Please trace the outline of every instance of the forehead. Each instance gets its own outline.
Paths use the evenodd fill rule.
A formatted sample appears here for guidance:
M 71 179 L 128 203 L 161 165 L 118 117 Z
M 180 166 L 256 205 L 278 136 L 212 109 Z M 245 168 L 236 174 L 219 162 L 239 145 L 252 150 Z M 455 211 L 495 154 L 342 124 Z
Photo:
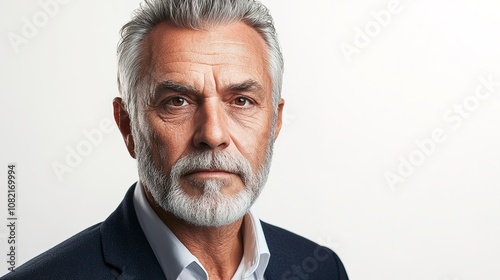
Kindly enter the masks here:
M 146 37 L 143 43 L 146 67 L 156 82 L 167 79 L 177 81 L 197 87 L 206 87 L 206 83 L 212 81 L 216 87 L 218 83 L 231 83 L 240 80 L 256 80 L 265 88 L 270 87 L 270 81 L 267 60 L 267 50 L 265 42 L 257 31 L 242 22 L 237 22 L 225 25 L 216 25 L 197 30 L 193 29 L 176 27 L 166 21 L 155 27 Z

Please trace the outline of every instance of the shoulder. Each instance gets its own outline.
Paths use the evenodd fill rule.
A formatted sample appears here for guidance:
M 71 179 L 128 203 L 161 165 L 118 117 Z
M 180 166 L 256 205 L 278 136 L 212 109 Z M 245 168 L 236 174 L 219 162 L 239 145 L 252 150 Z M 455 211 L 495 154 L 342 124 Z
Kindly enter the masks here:
M 38 279 L 89 279 L 88 277 L 92 275 L 104 275 L 103 273 L 109 274 L 109 269 L 105 269 L 104 261 L 102 256 L 100 230 L 101 224 L 97 224 L 79 233 L 32 259 L 18 268 L 13 272 L 7 274 L 1 279 L 33 279 L 34 275 Z
M 332 279 L 347 280 L 348 278 L 343 265 L 337 254 L 330 249 L 289 231 L 263 222 L 261 222 L 267 244 L 271 253 L 271 256 L 268 267 L 268 271 L 276 277 L 280 279 Z

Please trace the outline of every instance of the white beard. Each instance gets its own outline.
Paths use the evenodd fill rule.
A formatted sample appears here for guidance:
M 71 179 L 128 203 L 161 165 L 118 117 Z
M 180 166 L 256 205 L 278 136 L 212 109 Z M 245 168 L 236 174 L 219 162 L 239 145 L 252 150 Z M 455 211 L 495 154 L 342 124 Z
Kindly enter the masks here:
M 140 180 L 147 188 L 156 202 L 164 211 L 169 212 L 178 218 L 197 226 L 218 227 L 231 224 L 244 216 L 249 210 L 261 192 L 268 176 L 271 161 L 274 138 L 271 134 L 265 161 L 258 172 L 254 173 L 248 160 L 241 156 L 232 154 L 224 150 L 220 151 L 207 150 L 199 151 L 181 158 L 173 165 L 169 176 L 166 175 L 161 166 L 153 157 L 150 145 L 136 145 L 139 175 Z M 198 187 L 202 190 L 202 194 L 198 196 L 191 196 L 182 188 L 179 181 L 180 177 L 198 169 L 219 169 L 228 171 L 239 175 L 245 187 L 235 195 L 225 195 L 221 192 L 221 188 L 228 184 L 227 180 L 218 179 L 196 180 L 192 179 L 188 181 L 191 185 Z M 153 143 L 145 140 L 142 134 L 136 142 Z M 160 158 L 163 158 L 164 151 L 160 149 Z

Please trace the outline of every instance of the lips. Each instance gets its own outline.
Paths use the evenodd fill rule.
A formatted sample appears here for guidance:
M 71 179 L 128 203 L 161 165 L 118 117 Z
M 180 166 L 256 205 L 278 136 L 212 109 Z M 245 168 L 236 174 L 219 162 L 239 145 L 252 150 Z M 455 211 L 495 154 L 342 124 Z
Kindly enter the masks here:
M 219 169 L 199 169 L 197 170 L 191 171 L 185 174 L 184 176 L 197 175 L 205 175 L 209 176 L 214 175 L 224 175 L 235 174 L 232 172 L 227 170 Z

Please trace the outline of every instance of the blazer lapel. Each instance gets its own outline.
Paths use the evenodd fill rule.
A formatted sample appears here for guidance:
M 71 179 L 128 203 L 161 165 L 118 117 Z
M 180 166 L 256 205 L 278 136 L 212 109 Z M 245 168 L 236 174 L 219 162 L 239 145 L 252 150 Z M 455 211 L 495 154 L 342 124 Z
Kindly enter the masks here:
M 134 184 L 128 191 L 124 199 L 117 209 L 103 222 L 100 230 L 102 241 L 102 248 L 105 261 L 112 266 L 112 271 L 116 278 L 121 280 L 156 279 L 165 279 L 163 272 L 142 230 L 137 218 L 133 202 Z

